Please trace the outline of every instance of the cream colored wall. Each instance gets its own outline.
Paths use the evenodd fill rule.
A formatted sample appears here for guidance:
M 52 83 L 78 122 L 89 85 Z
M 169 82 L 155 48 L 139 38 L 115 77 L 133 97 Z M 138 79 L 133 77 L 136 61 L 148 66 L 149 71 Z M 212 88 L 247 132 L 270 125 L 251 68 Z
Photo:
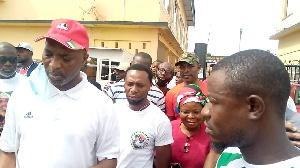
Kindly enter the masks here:
M 299 31 L 295 32 L 292 34 L 286 36 L 282 38 L 280 38 L 278 46 L 278 57 L 284 62 L 288 62 L 291 60 L 300 60 L 300 29 Z
M 122 21 L 147 22 L 168 22 L 172 32 L 183 51 L 187 51 L 187 40 L 182 44 L 181 38 L 178 33 L 179 27 L 179 15 L 183 20 L 182 30 L 183 28 L 185 33 L 183 36 L 187 39 L 187 25 L 183 4 L 181 0 L 178 0 L 179 7 L 177 21 L 177 27 L 173 27 L 173 10 L 174 0 L 170 0 L 170 16 L 165 9 L 162 0 L 95 0 L 92 5 L 90 0 L 53 0 L 49 1 L 37 0 L 6 0 L 0 3 L 0 20 L 53 20 L 59 18 L 67 18 L 76 20 L 103 21 Z M 168 57 L 164 60 L 169 60 L 169 56 L 173 52 L 172 61 L 173 63 L 182 50 L 177 47 L 170 45 L 170 41 L 160 38 L 158 28 L 152 28 L 146 29 L 142 27 L 133 29 L 128 26 L 120 28 L 108 28 L 86 27 L 91 37 L 90 46 L 100 46 L 104 42 L 105 47 L 114 47 L 118 42 L 118 48 L 123 48 L 132 54 L 142 51 L 148 52 L 155 59 L 157 59 L 157 50 L 159 45 L 159 41 L 163 43 L 166 51 L 164 55 Z M 19 26 L 16 22 L 16 26 L 11 25 L 9 26 L 0 26 L 0 35 L 2 41 L 8 41 L 15 45 L 20 41 L 25 41 L 33 45 L 34 50 L 34 59 L 41 59 L 44 43 L 42 42 L 37 43 L 33 42 L 35 38 L 45 34 L 50 26 L 48 23 L 47 27 L 27 25 L 28 27 Z M 131 42 L 131 49 L 128 47 Z M 89 8 L 91 4 L 94 8 Z
M 154 60 L 157 56 L 157 52 L 156 54 L 157 49 L 158 37 L 157 31 L 156 29 L 152 29 L 128 28 L 95 28 L 91 29 L 87 29 L 90 36 L 90 41 L 91 46 L 96 46 L 100 47 L 104 42 L 104 47 L 113 48 L 115 48 L 116 42 L 118 43 L 118 47 L 116 48 L 121 48 L 127 51 L 133 55 L 136 54 L 136 50 L 138 50 L 138 52 L 145 52 L 149 53 L 152 57 Z M 129 47 L 129 43 L 131 43 L 131 50 Z
M 32 45 L 32 46 L 34 50 L 33 58 L 36 59 L 41 59 L 42 55 L 42 52 L 44 48 L 44 42 L 34 42 L 34 41 L 36 38 L 46 34 L 48 28 L 44 27 L 27 27 L 21 26 L 23 27 L 18 26 L 14 27 L 15 26 L 2 26 L 1 24 L 0 29 L 0 33 L 1 41 L 6 42 L 8 42 L 15 46 L 20 42 L 26 42 Z
M 67 18 L 77 20 L 89 20 L 112 21 L 133 21 L 138 22 L 142 21 L 147 22 L 159 22 L 160 8 L 159 0 L 96 0 L 91 3 L 91 0 L 53 0 L 49 1 L 39 0 L 7 0 L 0 3 L 0 13 L 1 19 L 6 20 L 51 20 L 59 18 Z

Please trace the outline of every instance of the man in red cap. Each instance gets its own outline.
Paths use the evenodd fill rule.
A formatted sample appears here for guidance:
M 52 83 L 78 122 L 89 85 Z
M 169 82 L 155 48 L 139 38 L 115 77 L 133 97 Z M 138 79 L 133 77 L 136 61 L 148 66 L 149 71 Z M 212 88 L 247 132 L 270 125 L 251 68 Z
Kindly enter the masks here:
M 44 68 L 40 65 L 35 73 L 31 75 L 29 85 L 15 92 L 11 99 L 11 106 L 8 106 L 6 120 L 7 126 L 5 126 L 0 140 L 0 149 L 3 151 L 0 158 L 0 167 L 20 167 L 51 167 L 55 168 L 78 167 L 115 167 L 117 158 L 119 153 L 119 133 L 115 113 L 112 109 L 112 101 L 102 92 L 87 81 L 87 76 L 79 70 L 85 63 L 88 57 L 89 39 L 86 29 L 78 21 L 63 19 L 59 19 L 52 22 L 51 27 L 46 35 L 35 40 L 38 41 L 46 38 L 45 46 L 42 58 Z M 99 102 L 103 103 L 102 107 Z

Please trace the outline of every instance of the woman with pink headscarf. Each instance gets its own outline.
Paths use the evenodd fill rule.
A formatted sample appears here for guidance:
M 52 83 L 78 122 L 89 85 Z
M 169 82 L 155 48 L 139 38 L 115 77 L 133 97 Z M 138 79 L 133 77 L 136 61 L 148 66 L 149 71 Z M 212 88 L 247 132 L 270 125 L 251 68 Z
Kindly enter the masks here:
M 175 120 L 171 122 L 172 126 L 172 133 L 174 141 L 172 145 L 172 167 L 179 167 L 179 163 L 183 168 L 198 168 L 203 167 L 206 158 L 210 151 L 211 147 L 210 140 L 210 136 L 205 131 L 205 126 L 203 122 L 205 120 L 201 114 L 201 110 L 208 101 L 208 99 L 202 92 L 198 85 L 191 84 L 186 86 L 182 88 L 178 94 L 177 101 L 176 113 L 179 113 L 181 120 Z

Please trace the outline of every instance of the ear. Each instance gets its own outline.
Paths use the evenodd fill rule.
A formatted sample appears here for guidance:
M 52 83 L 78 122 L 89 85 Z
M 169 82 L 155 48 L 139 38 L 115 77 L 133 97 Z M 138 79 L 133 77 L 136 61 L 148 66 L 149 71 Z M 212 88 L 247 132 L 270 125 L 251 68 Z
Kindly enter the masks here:
M 199 72 L 201 69 L 201 64 L 199 62 L 197 67 L 198 69 Z
M 263 114 L 265 110 L 265 103 L 264 101 L 260 96 L 256 95 L 250 95 L 247 99 L 247 100 L 249 107 L 249 119 L 256 120 L 258 120 Z
M 84 65 L 87 61 L 88 57 L 89 59 L 89 54 L 87 53 L 85 53 L 83 57 L 83 60 L 82 65 Z

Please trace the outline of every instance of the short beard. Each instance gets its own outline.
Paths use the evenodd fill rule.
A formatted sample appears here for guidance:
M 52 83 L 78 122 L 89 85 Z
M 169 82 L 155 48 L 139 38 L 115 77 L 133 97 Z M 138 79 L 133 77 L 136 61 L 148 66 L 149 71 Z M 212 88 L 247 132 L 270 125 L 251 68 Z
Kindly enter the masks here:
M 138 105 L 142 103 L 145 99 L 146 98 L 143 98 L 139 100 L 133 100 L 127 99 L 129 104 L 132 105 Z
M 236 147 L 241 148 L 245 147 L 250 146 L 250 140 L 246 138 L 246 136 L 244 132 L 242 132 L 242 130 L 236 128 L 233 130 L 235 130 L 238 132 L 231 137 L 230 138 L 228 142 L 220 143 L 212 143 L 212 149 L 218 153 L 222 153 L 227 147 Z
M 159 78 L 158 79 L 158 80 L 156 84 L 160 87 L 164 87 L 168 85 L 166 84 L 168 84 L 170 80 L 165 79 L 167 80 L 163 80 Z

